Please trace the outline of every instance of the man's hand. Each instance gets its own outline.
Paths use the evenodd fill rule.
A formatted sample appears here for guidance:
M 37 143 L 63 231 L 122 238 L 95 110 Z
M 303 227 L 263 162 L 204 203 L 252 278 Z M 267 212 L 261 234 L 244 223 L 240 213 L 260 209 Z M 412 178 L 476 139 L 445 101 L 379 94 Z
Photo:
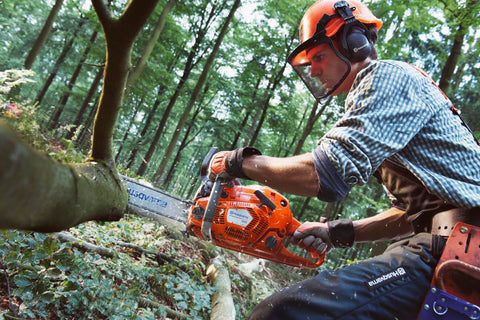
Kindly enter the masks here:
M 225 164 L 226 157 L 229 152 L 230 151 L 223 151 L 216 153 L 213 157 L 209 165 L 208 174 L 209 180 L 214 181 L 217 177 L 221 177 L 226 179 L 229 180 L 234 178 L 229 175 L 226 171 Z
M 325 253 L 330 251 L 333 247 L 332 241 L 330 240 L 330 236 L 327 223 L 324 223 L 321 218 L 321 222 L 306 222 L 301 225 L 294 233 L 290 239 L 293 244 L 298 245 L 306 250 L 312 254 L 312 257 L 317 258 Z
M 254 155 L 261 155 L 260 151 L 254 148 L 250 147 L 241 148 L 230 151 L 222 151 L 215 154 L 212 158 L 209 165 L 208 174 L 209 180 L 214 181 L 216 180 L 217 176 L 228 180 L 235 178 L 251 179 L 245 175 L 242 169 L 242 163 L 245 158 Z
M 348 219 L 337 220 L 325 223 L 324 217 L 320 222 L 305 222 L 297 229 L 291 237 L 290 240 L 293 244 L 298 245 L 311 253 L 314 258 L 328 252 L 333 248 L 347 248 L 352 246 L 354 241 L 354 230 L 352 221 Z

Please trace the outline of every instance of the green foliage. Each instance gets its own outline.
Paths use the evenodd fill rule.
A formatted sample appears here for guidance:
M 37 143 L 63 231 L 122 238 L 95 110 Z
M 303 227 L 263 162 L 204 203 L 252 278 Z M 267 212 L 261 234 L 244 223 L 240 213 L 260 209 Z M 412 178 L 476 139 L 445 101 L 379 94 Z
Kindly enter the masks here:
M 77 238 L 102 246 L 116 249 L 120 252 L 115 258 L 109 259 L 92 252 L 83 252 L 68 243 L 62 243 L 53 235 L 7 230 L 0 232 L 0 261 L 3 271 L 3 278 L 8 277 L 8 283 L 1 281 L 0 293 L 6 297 L 10 291 L 9 302 L 10 312 L 25 319 L 158 319 L 166 315 L 165 308 L 142 307 L 139 303 L 138 296 L 154 301 L 159 301 L 163 304 L 198 319 L 203 319 L 208 315 L 210 307 L 210 297 L 214 289 L 206 282 L 201 271 L 206 267 L 192 254 L 187 255 L 181 248 L 186 244 L 166 238 L 163 228 L 136 217 L 129 216 L 118 222 L 101 224 L 89 223 L 70 230 Z M 141 245 L 149 250 L 170 255 L 177 260 L 178 265 L 158 263 L 145 255 L 124 248 L 117 244 L 122 241 Z
M 265 154 L 275 156 L 291 155 L 314 102 L 289 66 L 280 74 L 286 58 L 298 43 L 298 24 L 305 10 L 314 1 L 267 1 L 245 0 L 235 22 L 226 38 L 197 105 L 199 113 L 188 132 L 184 129 L 185 145 L 179 146 L 179 157 L 172 166 L 172 175 L 165 191 L 190 199 L 199 183 L 198 175 L 201 160 L 211 146 L 226 148 L 239 147 L 248 142 L 250 132 L 262 123 L 255 145 Z M 26 141 L 59 161 L 82 162 L 85 158 L 92 125 L 88 118 L 98 100 L 100 88 L 91 86 L 105 58 L 104 40 L 96 16 L 89 3 L 78 0 L 65 2 L 52 30 L 32 68 L 36 72 L 19 71 L 52 6 L 52 1 L 3 0 L 0 16 L 0 54 L 0 74 L 0 117 L 21 134 Z M 156 266 L 148 257 L 125 252 L 110 261 L 92 253 L 84 253 L 47 235 L 4 231 L 2 247 L 2 264 L 7 266 L 12 301 L 24 318 L 51 316 L 58 308 L 65 319 L 81 316 L 96 318 L 108 317 L 128 318 L 134 309 L 141 318 L 161 318 L 165 311 L 140 307 L 134 296 L 145 293 L 151 299 L 163 302 L 195 317 L 208 311 L 207 302 L 211 289 L 201 279 L 204 268 L 197 256 L 185 255 L 186 268 L 170 265 Z M 115 149 L 120 150 L 117 163 L 122 174 L 137 177 L 135 171 L 144 158 L 159 122 L 184 70 L 191 47 L 199 33 L 206 35 L 193 58 L 193 69 L 168 119 L 144 178 L 150 179 L 163 158 L 165 149 L 194 87 L 222 21 L 233 1 L 214 1 L 193 0 L 178 2 L 172 11 L 146 68 L 124 101 L 114 138 Z M 480 49 L 477 32 L 479 5 L 468 1 L 379 0 L 366 2 L 383 22 L 377 45 L 380 58 L 404 60 L 424 69 L 438 82 L 460 21 L 470 24 L 448 95 L 480 139 L 478 54 Z M 104 224 L 88 224 L 71 230 L 84 240 L 107 246 L 113 246 L 119 239 L 173 255 L 184 250 L 185 243 L 171 241 L 136 219 L 128 218 L 118 223 Z M 389 206 L 389 201 L 375 181 L 364 186 L 353 188 L 348 197 L 331 207 L 314 199 L 302 210 L 306 198 L 287 195 L 295 215 L 302 214 L 302 220 L 313 220 L 329 211 L 332 216 L 359 218 L 373 215 Z M 251 283 L 262 283 L 262 279 L 248 279 L 235 273 L 233 277 L 239 314 L 244 315 L 266 293 Z M 327 107 L 314 126 L 301 151 L 309 152 L 342 114 L 344 100 L 340 97 Z M 322 268 L 333 268 L 370 256 L 372 248 L 367 245 L 358 245 L 349 250 L 333 250 Z M 140 56 L 165 2 L 161 1 L 134 45 L 132 68 Z M 65 60 L 54 73 L 53 68 L 65 43 L 79 27 L 79 21 L 84 21 Z M 63 94 L 70 97 L 52 131 L 46 128 Z M 88 105 L 74 137 L 68 141 L 65 137 L 83 104 Z M 142 142 L 138 138 L 157 99 L 160 105 Z M 122 168 L 135 147 L 140 150 L 132 168 Z M 199 24 L 212 5 L 218 8 L 210 23 Z M 120 15 L 128 1 L 112 2 L 113 15 Z M 72 90 L 67 87 L 76 66 L 82 67 Z M 33 102 L 43 88 L 47 91 L 41 103 Z M 4 110 L 13 102 L 21 114 Z M 282 79 L 274 89 L 272 83 L 277 76 Z M 94 30 L 99 31 L 98 38 L 90 40 Z M 85 61 L 81 60 L 86 48 L 90 48 Z M 79 144 L 85 146 L 82 150 L 75 148 Z M 90 90 L 95 94 L 86 99 Z

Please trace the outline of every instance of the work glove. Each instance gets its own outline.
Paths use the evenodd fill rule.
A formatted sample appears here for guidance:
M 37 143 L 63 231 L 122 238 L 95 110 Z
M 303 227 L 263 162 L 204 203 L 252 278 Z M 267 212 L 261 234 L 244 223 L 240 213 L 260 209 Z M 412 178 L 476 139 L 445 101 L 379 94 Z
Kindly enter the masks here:
M 242 148 L 236 149 L 232 151 L 222 151 L 215 154 L 212 158 L 209 165 L 208 174 L 209 180 L 214 181 L 219 177 L 229 180 L 236 178 L 251 179 L 245 175 L 242 168 L 242 163 L 244 159 L 250 156 L 255 155 L 261 155 L 261 152 L 257 149 L 250 147 Z
M 327 222 L 325 218 L 321 218 L 321 222 L 306 222 L 299 226 L 290 239 L 293 244 L 298 245 L 302 248 L 311 253 L 312 257 L 317 258 L 335 248 L 348 248 L 352 246 L 354 241 L 354 231 L 353 224 L 351 219 L 344 219 Z

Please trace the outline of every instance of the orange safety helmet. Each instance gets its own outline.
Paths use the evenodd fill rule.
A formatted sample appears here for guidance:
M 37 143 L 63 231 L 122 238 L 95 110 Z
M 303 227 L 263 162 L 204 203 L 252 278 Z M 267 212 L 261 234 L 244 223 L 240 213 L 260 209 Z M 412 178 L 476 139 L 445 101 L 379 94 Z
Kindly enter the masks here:
M 365 60 L 370 54 L 372 49 L 372 43 L 370 30 L 366 25 L 374 24 L 379 30 L 382 25 L 382 21 L 375 17 L 369 9 L 358 0 L 320 0 L 310 7 L 305 14 L 301 22 L 299 30 L 300 45 L 290 54 L 287 60 L 303 81 L 312 94 L 318 101 L 332 94 L 341 84 L 347 77 L 351 69 L 351 62 L 357 62 Z M 341 59 L 345 64 L 345 71 L 338 75 L 338 81 L 333 88 L 325 88 L 321 82 L 316 78 L 311 76 L 310 71 L 311 63 L 307 57 L 307 50 L 325 43 L 330 46 L 340 60 Z M 338 38 L 341 45 L 340 52 L 334 45 L 331 39 L 336 34 L 341 31 Z
M 336 6 L 338 3 L 344 1 L 332 0 L 320 0 L 310 7 L 306 12 L 300 24 L 299 31 L 299 39 L 300 43 L 299 48 L 323 30 L 317 30 L 319 23 L 325 15 L 332 17 L 324 27 L 325 35 L 330 38 L 336 34 L 342 26 L 346 24 L 345 19 L 336 13 Z M 375 24 L 379 30 L 383 24 L 381 20 L 375 17 L 366 5 L 356 0 L 347 0 L 345 1 L 352 9 L 353 16 L 359 21 L 364 24 Z M 309 49 L 309 45 L 305 48 L 289 59 L 292 65 L 301 65 L 309 62 L 306 56 L 306 49 Z

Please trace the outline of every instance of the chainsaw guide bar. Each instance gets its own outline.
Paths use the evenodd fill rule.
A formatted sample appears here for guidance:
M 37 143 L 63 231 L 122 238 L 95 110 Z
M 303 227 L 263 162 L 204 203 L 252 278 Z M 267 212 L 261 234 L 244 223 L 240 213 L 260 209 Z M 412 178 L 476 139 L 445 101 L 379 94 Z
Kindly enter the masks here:
M 192 204 L 191 202 L 169 194 L 166 192 L 156 188 L 150 185 L 146 182 L 124 176 L 121 177 L 128 188 L 129 196 L 128 206 L 147 211 L 154 214 L 181 222 L 185 224 L 187 223 L 187 212 Z

